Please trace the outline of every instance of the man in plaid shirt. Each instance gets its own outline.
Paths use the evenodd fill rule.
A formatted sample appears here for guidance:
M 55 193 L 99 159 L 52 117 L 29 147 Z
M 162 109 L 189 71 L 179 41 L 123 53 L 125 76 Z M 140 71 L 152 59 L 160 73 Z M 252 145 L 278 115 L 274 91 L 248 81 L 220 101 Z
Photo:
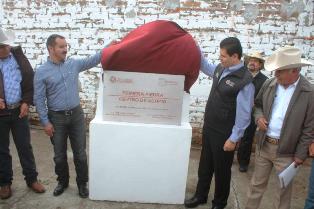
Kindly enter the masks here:
M 5 31 L 0 27 L 0 137 L 0 199 L 6 199 L 12 196 L 11 186 L 13 178 L 12 161 L 9 148 L 10 141 L 9 136 L 10 131 L 11 131 L 18 153 L 27 186 L 37 193 L 42 193 L 46 191 L 43 185 L 38 182 L 37 178 L 38 174 L 36 168 L 32 147 L 30 143 L 30 130 L 27 116 L 29 105 L 32 104 L 33 96 L 33 70 L 25 55 L 24 55 L 20 46 L 16 47 L 9 46 L 14 39 L 14 33 L 9 31 Z

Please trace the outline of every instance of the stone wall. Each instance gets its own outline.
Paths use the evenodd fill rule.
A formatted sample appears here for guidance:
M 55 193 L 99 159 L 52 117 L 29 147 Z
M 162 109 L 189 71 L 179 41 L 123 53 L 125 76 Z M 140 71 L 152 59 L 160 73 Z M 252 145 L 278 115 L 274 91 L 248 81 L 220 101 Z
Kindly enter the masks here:
M 255 50 L 264 51 L 266 55 L 270 55 L 272 51 L 283 45 L 290 44 L 294 45 L 302 50 L 306 59 L 314 61 L 313 20 L 313 1 L 309 0 L 288 1 L 270 0 L 252 0 L 248 1 L 236 0 L 159 0 L 78 0 L 2 0 L 0 6 L 0 23 L 3 28 L 14 30 L 17 36 L 16 43 L 21 45 L 25 50 L 27 56 L 35 68 L 47 59 L 47 51 L 45 45 L 46 38 L 53 33 L 58 33 L 66 37 L 70 45 L 69 56 L 82 57 L 93 54 L 96 50 L 100 50 L 107 41 L 122 37 L 131 30 L 145 23 L 158 19 L 173 20 L 192 34 L 208 58 L 218 64 L 219 44 L 222 39 L 228 36 L 236 36 L 241 40 L 245 54 Z M 193 127 L 193 139 L 197 144 L 200 138 L 203 119 L 204 108 L 211 85 L 211 79 L 207 78 L 204 74 L 200 74 L 199 79 L 191 89 L 190 121 Z M 102 69 L 98 67 L 80 74 L 82 89 L 80 93 L 83 108 L 88 122 L 94 117 L 98 84 L 98 73 Z M 301 72 L 314 84 L 314 68 L 306 68 Z M 33 107 L 31 117 L 35 122 L 38 118 Z

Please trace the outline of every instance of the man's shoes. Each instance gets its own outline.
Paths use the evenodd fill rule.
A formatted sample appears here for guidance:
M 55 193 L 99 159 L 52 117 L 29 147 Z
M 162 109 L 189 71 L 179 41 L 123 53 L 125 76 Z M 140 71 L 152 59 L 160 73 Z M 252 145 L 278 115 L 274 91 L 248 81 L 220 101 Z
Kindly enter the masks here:
M 190 208 L 194 208 L 198 206 L 199 205 L 208 203 L 207 202 L 207 198 L 202 198 L 195 196 L 190 199 L 186 200 L 185 201 L 185 207 Z
M 2 186 L 0 190 L 0 198 L 3 199 L 7 199 L 11 197 L 12 196 L 12 192 L 11 187 L 10 185 L 4 185 L 6 186 Z
M 247 172 L 248 168 L 248 165 L 239 165 L 239 171 L 242 172 Z
M 87 184 L 81 184 L 79 185 L 78 186 L 79 196 L 82 198 L 87 198 L 89 194 L 89 191 L 86 185 Z
M 214 207 L 213 205 L 211 209 L 224 209 L 226 207 L 216 206 L 214 204 Z
M 58 184 L 53 193 L 54 196 L 58 196 L 61 195 L 68 186 L 68 184 L 66 184 L 58 183 Z
M 36 181 L 32 183 L 28 186 L 28 187 L 32 189 L 34 192 L 39 193 L 44 193 L 46 191 L 43 185 L 41 184 L 37 181 Z

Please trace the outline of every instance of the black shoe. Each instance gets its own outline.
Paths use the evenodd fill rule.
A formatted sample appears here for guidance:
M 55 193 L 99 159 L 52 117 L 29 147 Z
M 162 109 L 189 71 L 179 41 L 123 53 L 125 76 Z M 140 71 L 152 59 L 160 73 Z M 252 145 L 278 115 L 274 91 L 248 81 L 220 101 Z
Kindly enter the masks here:
M 80 184 L 82 185 L 78 185 L 79 195 L 81 198 L 87 198 L 89 194 L 89 191 L 86 185 L 87 184 Z
M 185 201 L 185 207 L 190 208 L 194 208 L 198 206 L 199 205 L 208 203 L 207 202 L 207 198 L 202 198 L 195 196 L 190 199 L 186 200 Z
M 224 209 L 226 207 L 216 206 L 212 206 L 212 208 L 210 209 Z
M 66 184 L 58 183 L 58 184 L 53 193 L 54 196 L 58 196 L 61 195 L 68 186 L 68 184 Z
M 242 172 L 247 172 L 248 168 L 248 165 L 240 165 L 239 167 L 239 171 Z

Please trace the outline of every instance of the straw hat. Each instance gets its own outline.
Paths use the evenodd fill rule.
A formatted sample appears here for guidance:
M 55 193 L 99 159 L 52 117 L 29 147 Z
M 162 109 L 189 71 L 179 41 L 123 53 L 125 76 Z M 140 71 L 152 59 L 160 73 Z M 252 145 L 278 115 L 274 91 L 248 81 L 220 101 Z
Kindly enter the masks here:
M 0 45 L 9 45 L 13 44 L 14 38 L 15 40 L 15 35 L 13 31 L 6 31 L 1 28 L 0 29 Z
M 286 69 L 297 68 L 305 66 L 313 65 L 312 63 L 301 58 L 301 51 L 297 48 L 289 46 L 288 46 L 277 49 L 271 56 L 269 56 L 265 61 L 264 66 L 267 71 L 282 70 Z
M 246 59 L 249 60 L 251 58 L 255 58 L 261 60 L 263 63 L 265 61 L 261 53 L 256 51 L 255 51 L 251 53 L 246 56 Z

